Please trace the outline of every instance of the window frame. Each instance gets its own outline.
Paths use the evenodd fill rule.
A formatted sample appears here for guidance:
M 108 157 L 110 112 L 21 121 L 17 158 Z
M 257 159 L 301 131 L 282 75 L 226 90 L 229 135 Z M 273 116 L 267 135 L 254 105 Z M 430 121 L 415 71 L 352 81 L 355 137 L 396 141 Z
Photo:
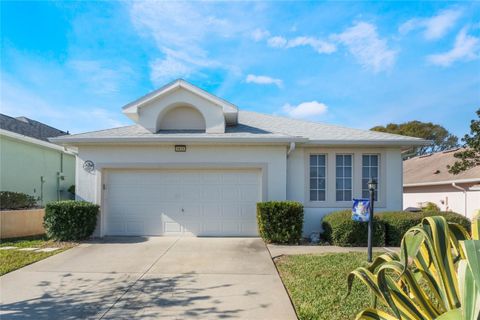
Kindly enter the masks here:
M 339 203 L 343 202 L 344 203 L 348 203 L 352 201 L 354 197 L 354 163 L 355 155 L 352 153 L 335 153 L 335 191 L 334 196 L 335 202 Z M 345 156 L 349 156 L 351 161 L 350 166 L 351 173 L 349 177 L 346 177 L 344 174 L 346 166 L 344 165 Z M 343 176 L 338 178 L 337 169 L 339 168 L 337 156 L 343 156 L 342 163 L 343 161 L 341 168 L 343 168 Z M 337 180 L 342 178 L 343 184 L 343 188 L 339 189 L 337 187 Z M 345 188 L 345 180 L 350 178 L 350 188 L 348 189 Z M 337 192 L 342 190 L 342 199 L 340 200 L 337 199 Z M 350 195 L 351 195 L 350 199 L 345 199 L 345 191 L 350 191 Z
M 328 154 L 326 153 L 310 153 L 307 160 L 308 164 L 308 183 L 307 187 L 308 193 L 307 192 L 308 202 L 315 203 L 323 203 L 327 202 L 328 198 Z M 312 165 L 311 162 L 311 157 L 314 156 L 323 156 L 325 161 L 324 167 L 325 171 L 325 174 L 323 178 L 325 182 L 324 185 L 324 189 L 312 189 L 310 184 L 312 179 L 311 172 Z M 318 191 L 320 191 L 323 190 L 324 192 L 324 199 L 322 200 L 312 200 L 311 197 L 311 192 L 313 191 L 317 191 L 317 199 L 318 197 Z M 317 173 L 317 177 L 314 177 L 314 179 L 320 179 Z M 319 168 L 319 166 L 317 163 L 316 167 Z
M 377 178 L 376 176 L 377 183 L 377 187 L 375 191 L 374 198 L 374 202 L 378 204 L 380 197 L 380 186 L 382 185 L 381 176 L 381 154 L 377 153 L 362 153 L 361 156 L 362 161 L 361 162 L 361 194 L 362 198 L 366 198 L 364 196 L 364 191 L 367 190 L 367 192 L 369 192 L 368 188 L 364 189 L 363 187 L 364 175 L 363 177 L 364 162 L 363 157 L 366 156 L 376 156 L 377 158 L 377 166 L 376 164 L 377 172 Z M 369 163 L 368 169 L 369 167 L 369 174 L 372 167 Z M 371 174 L 370 176 L 368 179 L 371 179 Z M 369 196 L 369 194 L 367 198 L 371 197 Z

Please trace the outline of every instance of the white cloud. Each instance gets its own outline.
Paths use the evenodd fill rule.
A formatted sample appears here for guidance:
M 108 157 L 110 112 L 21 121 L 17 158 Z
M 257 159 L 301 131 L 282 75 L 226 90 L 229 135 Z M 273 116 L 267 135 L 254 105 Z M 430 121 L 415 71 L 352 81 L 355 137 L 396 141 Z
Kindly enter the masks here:
M 289 40 L 286 47 L 291 48 L 301 46 L 309 46 L 313 49 L 319 53 L 328 53 L 326 54 L 332 53 L 336 51 L 336 46 L 332 43 L 325 41 L 312 37 L 308 37 L 302 36 L 304 37 L 297 37 L 293 39 Z
M 121 84 L 127 77 L 133 73 L 131 69 L 125 65 L 113 67 L 106 65 L 108 63 L 97 60 L 74 59 L 67 62 L 67 66 L 73 69 L 78 76 L 80 81 L 89 88 L 91 92 L 101 94 L 109 94 L 118 92 Z
M 260 29 L 255 29 L 252 33 L 251 35 L 254 41 L 258 42 L 270 36 L 270 32 L 268 30 Z
M 150 64 L 151 68 L 151 79 L 155 84 L 160 85 L 179 76 L 184 76 L 197 73 L 204 68 L 228 68 L 228 65 L 219 63 L 209 56 L 208 51 L 203 48 L 205 42 L 215 37 L 227 38 L 244 31 L 245 25 L 238 23 L 233 23 L 223 16 L 221 18 L 214 14 L 211 6 L 205 3 L 196 3 L 169 1 L 138 1 L 131 4 L 130 11 L 131 21 L 141 34 L 154 39 L 157 47 L 163 55 L 162 59 L 155 58 Z
M 372 24 L 364 22 L 360 22 L 347 29 L 343 32 L 332 36 L 331 38 L 346 46 L 350 52 L 357 60 L 360 64 L 367 68 L 369 68 L 376 72 L 387 70 L 392 67 L 395 62 L 397 52 L 394 50 L 389 48 L 386 40 L 379 37 L 376 26 Z
M 447 9 L 430 18 L 417 18 L 411 19 L 402 24 L 399 28 L 399 32 L 402 34 L 406 34 L 416 29 L 423 29 L 423 33 L 424 37 L 428 40 L 435 40 L 440 38 L 444 36 L 455 24 L 462 14 L 461 10 L 455 9 Z
M 150 65 L 151 70 L 150 77 L 151 81 L 158 84 L 165 83 L 174 78 L 185 78 L 189 76 L 192 72 L 192 68 L 186 65 L 186 64 L 179 60 L 167 55 L 166 59 L 157 59 L 153 61 Z
M 293 48 L 301 46 L 309 46 L 313 49 L 318 53 L 322 54 L 323 53 L 329 54 L 336 51 L 336 46 L 332 43 L 317 38 L 302 36 L 291 39 L 287 39 L 283 37 L 279 36 L 275 36 L 268 39 L 267 43 L 270 47 L 279 48 Z
M 457 34 L 454 45 L 452 49 L 446 52 L 438 54 L 434 54 L 427 57 L 428 61 L 435 65 L 439 65 L 445 67 L 449 66 L 455 62 L 460 60 L 467 61 L 477 59 L 479 56 L 480 43 L 480 39 L 476 37 L 467 34 L 467 28 L 465 27 Z
M 268 85 L 273 84 L 280 88 L 283 87 L 283 81 L 280 79 L 278 79 L 266 76 L 257 75 L 249 74 L 246 78 L 246 82 L 248 83 L 252 83 L 264 85 Z
M 270 47 L 279 48 L 283 48 L 286 46 L 287 42 L 288 41 L 284 38 L 280 36 L 275 36 L 268 39 L 267 43 Z
M 325 104 L 315 101 L 308 102 L 304 102 L 299 104 L 295 106 L 289 105 L 291 104 L 286 104 L 282 107 L 282 111 L 289 116 L 293 118 L 302 119 L 311 119 L 316 118 L 326 113 L 328 108 Z

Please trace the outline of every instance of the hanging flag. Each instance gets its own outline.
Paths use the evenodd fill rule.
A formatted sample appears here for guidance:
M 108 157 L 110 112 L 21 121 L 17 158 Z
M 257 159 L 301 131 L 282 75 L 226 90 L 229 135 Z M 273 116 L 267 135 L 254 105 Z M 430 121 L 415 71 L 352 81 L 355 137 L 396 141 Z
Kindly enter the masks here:
M 368 222 L 370 214 L 370 203 L 369 199 L 353 199 L 352 216 L 352 220 L 360 222 Z

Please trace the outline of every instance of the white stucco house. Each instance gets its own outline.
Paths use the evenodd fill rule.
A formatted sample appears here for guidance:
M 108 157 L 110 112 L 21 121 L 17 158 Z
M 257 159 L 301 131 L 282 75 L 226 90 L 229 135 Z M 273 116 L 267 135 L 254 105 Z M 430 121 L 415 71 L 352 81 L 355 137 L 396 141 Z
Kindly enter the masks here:
M 367 196 L 366 183 L 370 177 L 377 177 L 379 181 L 377 209 L 382 210 L 402 210 L 402 149 L 414 145 L 424 145 L 426 141 L 416 138 L 342 127 L 328 124 L 304 121 L 240 110 L 234 105 L 183 80 L 177 80 L 123 107 L 123 113 L 136 123 L 130 126 L 53 138 L 56 144 L 78 147 L 76 185 L 77 198 L 100 204 L 101 211 L 95 235 L 184 235 L 207 236 L 257 236 L 256 202 L 272 200 L 297 200 L 305 205 L 304 234 L 320 230 L 322 216 L 334 210 L 351 207 L 351 198 Z
M 480 211 L 480 166 L 474 167 L 459 174 L 455 175 L 448 172 L 448 165 L 453 165 L 457 159 L 453 156 L 458 149 L 456 149 L 415 157 L 404 161 L 404 208 L 415 207 L 422 207 L 425 203 L 430 202 L 434 203 L 443 211 L 452 211 L 463 215 L 471 219 Z

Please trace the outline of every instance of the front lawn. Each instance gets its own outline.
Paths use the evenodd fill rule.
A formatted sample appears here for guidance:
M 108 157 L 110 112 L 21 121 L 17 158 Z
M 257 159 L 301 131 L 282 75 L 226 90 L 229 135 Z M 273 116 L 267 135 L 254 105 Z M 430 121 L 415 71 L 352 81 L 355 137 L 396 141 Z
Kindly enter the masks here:
M 0 250 L 0 275 L 2 275 L 25 266 L 61 252 L 66 250 L 76 245 L 75 243 L 67 242 L 57 242 L 48 240 L 44 237 L 30 237 L 30 238 L 3 240 L 0 243 L 0 248 L 5 247 L 15 247 L 18 249 Z M 20 251 L 21 248 L 58 248 L 60 249 L 50 252 Z
M 300 320 L 313 319 L 354 319 L 357 313 L 370 305 L 371 295 L 368 289 L 356 279 L 350 295 L 345 299 L 347 291 L 347 274 L 359 266 L 367 266 L 365 253 L 339 253 L 337 254 L 313 255 L 301 255 L 283 256 L 275 260 L 283 282 L 287 289 L 292 300 Z

